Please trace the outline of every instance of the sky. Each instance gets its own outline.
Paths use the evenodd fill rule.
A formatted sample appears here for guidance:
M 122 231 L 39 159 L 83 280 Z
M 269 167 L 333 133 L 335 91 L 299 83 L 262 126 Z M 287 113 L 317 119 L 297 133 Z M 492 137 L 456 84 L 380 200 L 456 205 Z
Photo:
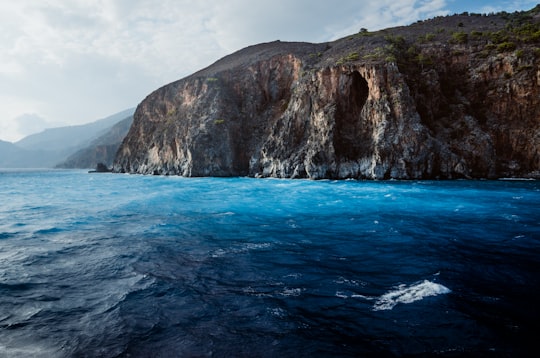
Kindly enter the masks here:
M 372 31 L 394 26 L 407 25 L 419 20 L 441 15 L 466 12 L 486 13 L 504 11 L 530 10 L 538 1 L 405 0 L 145 0 L 0 0 L 0 140 L 14 141 L 47 128 L 88 123 L 135 106 L 155 89 L 186 76 L 211 64 L 226 55 L 250 45 L 277 40 L 317 42 L 330 41 L 358 32 L 361 27 Z

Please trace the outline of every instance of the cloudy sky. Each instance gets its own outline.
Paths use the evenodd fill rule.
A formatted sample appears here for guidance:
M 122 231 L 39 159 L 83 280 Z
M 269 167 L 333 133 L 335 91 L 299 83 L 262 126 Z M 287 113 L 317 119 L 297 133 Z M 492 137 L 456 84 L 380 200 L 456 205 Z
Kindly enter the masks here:
M 0 140 L 14 141 L 49 127 L 87 123 L 135 106 L 154 89 L 181 78 L 209 65 L 225 55 L 249 45 L 275 40 L 321 42 L 332 40 L 357 32 L 362 27 L 374 30 L 397 25 L 405 25 L 434 16 L 465 12 L 486 12 L 528 10 L 536 5 L 537 1 L 406 0 L 141 0 L 0 0 Z

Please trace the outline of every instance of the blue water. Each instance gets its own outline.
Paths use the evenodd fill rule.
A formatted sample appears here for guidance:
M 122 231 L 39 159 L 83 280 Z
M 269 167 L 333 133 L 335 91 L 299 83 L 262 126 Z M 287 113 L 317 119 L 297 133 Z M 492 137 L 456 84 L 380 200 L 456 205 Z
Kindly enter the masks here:
M 226 357 L 399 356 L 410 355 L 469 356 L 502 356 L 535 355 L 540 327 L 540 181 L 409 181 L 405 182 L 321 181 L 231 178 L 193 178 L 92 174 L 79 171 L 0 171 L 0 357 L 142 357 L 203 356 Z

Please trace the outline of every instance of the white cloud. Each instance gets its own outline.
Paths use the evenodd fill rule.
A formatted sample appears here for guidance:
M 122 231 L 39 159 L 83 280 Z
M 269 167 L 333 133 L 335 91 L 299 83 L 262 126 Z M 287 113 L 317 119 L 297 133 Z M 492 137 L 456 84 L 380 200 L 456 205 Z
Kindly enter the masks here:
M 524 10 L 528 10 L 534 7 L 538 4 L 538 0 L 524 0 L 502 1 L 491 1 L 483 0 L 479 1 L 459 0 L 448 0 L 448 1 L 453 13 L 461 13 L 467 11 L 473 13 L 483 13 L 487 14 L 491 13 L 495 13 L 503 11 L 511 12 Z
M 26 134 L 19 132 L 19 125 L 16 118 L 21 115 L 20 109 L 27 108 L 31 110 L 38 107 L 38 104 L 24 99 L 17 96 L 13 96 L 0 94 L 0 102 L 2 106 L 1 110 L 4 117 L 0 119 L 0 140 L 15 141 L 23 137 Z M 8 122 L 5 118 L 12 118 Z
M 363 27 L 374 30 L 392 26 L 408 24 L 421 18 L 448 13 L 444 10 L 445 0 L 430 0 L 426 1 L 410 0 L 403 1 L 387 0 L 343 1 L 336 3 L 331 3 L 327 1 L 311 1 L 307 0 L 263 2 L 254 6 L 253 1 L 245 0 L 234 0 L 220 3 L 216 7 L 215 15 L 211 20 L 209 25 L 221 47 L 233 51 L 254 43 L 277 40 L 321 42 L 332 40 L 357 32 Z
M 483 6 L 480 12 L 483 13 L 494 13 L 502 11 L 513 12 L 513 11 L 528 10 L 535 7 L 537 5 L 537 1 L 528 1 L 519 0 L 515 1 L 508 1 L 501 4 L 496 4 Z
M 0 2 L 0 109 L 0 139 L 14 138 L 18 132 L 15 118 L 25 113 L 34 113 L 49 122 L 83 123 L 103 117 L 135 105 L 154 89 L 185 76 L 210 64 L 226 54 L 252 44 L 274 40 L 324 42 L 358 32 L 363 27 L 372 30 L 411 23 L 419 19 L 447 13 L 446 8 L 449 0 L 346 0 L 335 2 L 324 0 L 198 0 L 47 0 L 19 0 Z M 5 97 L 13 100 L 4 102 Z
M 420 19 L 430 18 L 435 16 L 448 14 L 448 10 L 445 9 L 446 5 L 446 0 L 404 0 L 400 1 L 390 0 L 380 0 L 363 2 L 363 6 L 359 8 L 346 9 L 346 13 L 343 14 L 349 25 L 345 26 L 336 20 L 329 34 L 333 39 L 343 37 L 353 33 L 357 32 L 362 28 L 366 28 L 372 31 L 385 28 L 410 24 Z
M 14 121 L 16 125 L 17 132 L 19 135 L 26 136 L 30 134 L 40 132 L 45 129 L 55 127 L 61 125 L 61 123 L 53 123 L 49 122 L 35 113 L 26 113 L 15 118 Z
M 174 80 L 173 72 L 187 74 L 230 52 L 255 43 L 277 39 L 303 41 L 327 41 L 343 35 L 353 26 L 365 23 L 378 28 L 411 22 L 422 16 L 427 16 L 440 12 L 444 5 L 444 0 L 421 1 L 369 0 L 360 4 L 356 1 L 344 1 L 337 5 L 324 1 L 300 0 L 296 1 L 284 0 L 263 1 L 255 2 L 251 0 L 207 1 L 164 0 L 160 1 L 127 0 L 82 0 L 66 2 L 61 0 L 50 0 L 45 3 L 35 0 L 19 0 L 16 5 L 0 3 L 0 10 L 4 15 L 0 19 L 10 21 L 10 28 L 15 30 L 9 36 L 11 41 L 2 42 L 2 49 L 15 58 L 24 59 L 27 65 L 51 65 L 61 69 L 74 57 L 91 55 L 114 60 L 121 64 L 134 64 L 150 74 L 164 80 Z M 184 70 L 170 71 L 174 67 Z

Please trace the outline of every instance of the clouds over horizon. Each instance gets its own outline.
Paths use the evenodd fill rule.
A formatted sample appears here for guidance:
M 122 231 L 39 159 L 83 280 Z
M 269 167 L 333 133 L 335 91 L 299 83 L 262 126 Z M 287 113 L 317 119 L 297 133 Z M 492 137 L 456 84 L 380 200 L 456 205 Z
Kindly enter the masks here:
M 0 2 L 0 139 L 14 141 L 28 133 L 17 126 L 17 118 L 29 113 L 38 116 L 42 121 L 35 121 L 43 127 L 55 123 L 78 124 L 92 121 L 136 105 L 154 89 L 188 75 L 243 47 L 272 40 L 320 42 L 329 41 L 357 32 L 362 27 L 372 30 L 411 23 L 418 20 L 449 13 L 448 7 L 452 0 L 389 0 L 343 1 L 338 4 L 320 0 L 275 0 L 271 1 L 231 0 L 226 2 L 214 0 L 189 1 L 185 0 L 51 0 L 44 2 L 37 0 L 18 0 L 18 2 Z

